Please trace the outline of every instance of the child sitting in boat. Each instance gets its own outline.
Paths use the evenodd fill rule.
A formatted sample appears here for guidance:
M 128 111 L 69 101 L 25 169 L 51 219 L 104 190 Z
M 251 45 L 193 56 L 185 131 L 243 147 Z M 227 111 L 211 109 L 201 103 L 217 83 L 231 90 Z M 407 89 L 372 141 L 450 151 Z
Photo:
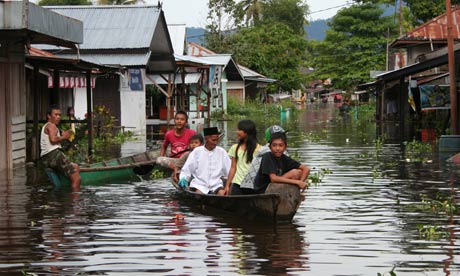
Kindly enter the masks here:
M 174 117 L 174 129 L 167 131 L 165 135 L 163 144 L 161 145 L 160 152 L 160 156 L 166 156 L 167 147 L 170 146 L 170 152 L 169 157 L 179 158 L 187 151 L 187 147 L 190 137 L 197 133 L 194 130 L 187 128 L 188 120 L 188 114 L 184 111 L 177 111 Z
M 188 151 L 185 153 L 179 158 L 165 157 L 161 156 L 156 158 L 156 163 L 164 167 L 172 169 L 173 171 L 172 177 L 175 182 L 178 182 L 178 177 L 181 169 L 185 163 L 191 151 L 195 148 L 204 144 L 204 139 L 202 135 L 200 134 L 196 134 L 192 136 L 191 136 L 189 140 L 188 147 Z
M 237 135 L 238 143 L 231 146 L 228 152 L 231 162 L 231 167 L 224 190 L 227 195 L 239 195 L 248 193 L 252 193 L 252 190 L 248 191 L 240 186 L 243 179 L 247 173 L 253 160 L 261 146 L 257 142 L 257 132 L 255 123 L 251 120 L 241 120 L 238 124 L 236 133 Z
M 263 154 L 260 167 L 254 181 L 254 189 L 256 193 L 264 193 L 270 183 L 283 183 L 296 185 L 301 189 L 305 189 L 307 185 L 306 180 L 309 174 L 310 170 L 307 166 L 303 165 L 283 153 L 287 147 L 287 141 L 286 134 L 281 132 L 271 134 L 269 144 L 270 152 Z
M 205 145 L 195 148 L 190 154 L 181 171 L 178 184 L 184 189 L 186 189 L 190 181 L 190 190 L 195 192 L 207 194 L 214 194 L 225 195 L 222 178 L 228 176 L 231 164 L 230 158 L 225 150 L 217 145 L 219 141 L 220 131 L 215 127 L 203 129 L 205 140 Z
M 265 153 L 270 152 L 269 142 L 271 137 L 274 133 L 282 133 L 286 134 L 286 132 L 281 126 L 277 125 L 273 125 L 265 130 L 265 139 L 267 143 L 261 147 L 258 151 L 253 157 L 253 159 L 242 181 L 241 180 L 240 186 L 245 192 L 250 194 L 254 192 L 254 181 L 257 174 L 259 170 L 262 158 Z M 284 154 L 288 155 L 287 150 Z

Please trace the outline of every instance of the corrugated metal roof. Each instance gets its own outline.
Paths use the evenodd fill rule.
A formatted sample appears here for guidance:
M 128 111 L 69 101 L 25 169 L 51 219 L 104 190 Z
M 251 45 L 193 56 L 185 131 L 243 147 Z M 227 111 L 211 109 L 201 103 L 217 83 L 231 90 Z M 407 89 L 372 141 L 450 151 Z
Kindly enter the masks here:
M 399 44 L 404 44 L 408 42 L 417 42 L 430 41 L 434 42 L 439 41 L 446 43 L 447 39 L 447 13 L 443 14 L 430 20 L 406 33 L 391 44 L 395 46 Z M 460 38 L 460 6 L 453 6 L 452 8 L 453 26 L 452 31 L 453 37 L 457 39 Z
M 231 54 L 217 54 L 210 56 L 206 56 L 196 57 L 199 58 L 201 60 L 208 62 L 213 65 L 221 65 L 225 67 L 232 59 Z
M 175 54 L 183 55 L 185 50 L 186 29 L 186 25 L 184 24 L 169 24 L 167 25 L 172 44 L 174 51 Z
M 4 31 L 9 31 L 22 32 L 29 37 L 31 43 L 40 43 L 58 45 L 64 45 L 67 47 L 74 47 L 74 43 L 82 43 L 83 39 L 83 22 L 57 14 L 27 1 L 0 1 L 0 38 Z
M 34 56 L 51 57 L 57 57 L 53 54 L 48 52 L 32 47 L 30 48 L 29 49 L 29 54 L 30 56 Z
M 152 40 L 161 11 L 157 6 L 138 6 L 124 5 L 122 6 L 60 6 L 46 7 L 60 14 L 80 20 L 84 22 L 84 40 L 82 45 L 80 45 L 80 49 L 84 50 L 89 49 L 119 49 L 148 48 L 151 46 Z
M 142 53 L 132 53 L 124 55 L 116 54 L 81 54 L 80 57 L 82 59 L 93 63 L 100 64 L 116 66 L 146 66 L 149 60 L 150 52 L 146 53 L 148 54 Z M 78 55 L 74 54 L 58 54 L 57 57 L 76 59 Z
M 432 53 L 429 58 L 418 63 L 415 63 L 405 67 L 377 75 L 378 80 L 388 81 L 397 79 L 403 77 L 408 76 L 412 76 L 423 71 L 443 65 L 448 64 L 448 54 L 445 48 L 439 50 Z M 460 44 L 455 44 L 454 46 L 455 60 L 460 56 Z
M 199 57 L 187 55 L 184 55 L 174 54 L 175 60 L 178 61 L 182 61 L 195 63 L 205 65 L 216 65 L 218 64 L 213 64 L 211 61 L 202 59 Z
M 243 77 L 261 77 L 263 78 L 266 77 L 261 74 L 246 67 L 239 64 L 238 65 L 238 66 Z
M 246 67 L 239 64 L 238 63 L 238 67 L 242 75 L 245 80 L 259 82 L 270 83 L 277 82 L 275 81 L 277 80 L 268 78 L 261 74 Z

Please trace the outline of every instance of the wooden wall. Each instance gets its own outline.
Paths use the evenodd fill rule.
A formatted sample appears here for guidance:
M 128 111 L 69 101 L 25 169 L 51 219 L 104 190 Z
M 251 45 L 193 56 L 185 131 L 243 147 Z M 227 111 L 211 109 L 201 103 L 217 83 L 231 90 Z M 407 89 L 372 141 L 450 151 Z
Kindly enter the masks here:
M 10 169 L 25 164 L 26 135 L 25 114 L 25 102 L 26 104 L 24 53 L 23 45 L 13 41 L 0 41 L 1 47 L 4 47 L 0 60 L 0 172 L 6 169 Z
M 243 89 L 227 89 L 227 92 L 228 98 L 233 98 L 237 99 L 238 102 L 242 103 L 246 102 L 245 101 L 243 93 Z
M 9 125 L 7 122 L 9 118 L 8 105 L 6 104 L 8 101 L 7 88 L 7 84 L 8 68 L 7 64 L 0 63 L 0 173 L 1 173 L 10 167 L 12 167 L 12 163 L 9 144 Z

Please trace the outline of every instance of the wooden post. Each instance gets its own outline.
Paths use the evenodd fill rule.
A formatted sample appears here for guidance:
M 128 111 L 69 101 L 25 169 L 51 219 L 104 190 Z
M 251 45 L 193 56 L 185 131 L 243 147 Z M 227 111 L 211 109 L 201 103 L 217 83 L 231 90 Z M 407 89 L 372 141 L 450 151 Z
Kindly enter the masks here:
M 202 70 L 198 70 L 198 71 L 201 75 L 200 79 L 199 80 L 196 85 L 196 95 L 197 113 L 197 118 L 201 118 L 201 117 L 203 110 L 200 110 L 200 106 L 202 106 L 201 101 L 201 96 L 202 82 L 203 74 Z
M 169 130 L 170 120 L 171 120 L 170 115 L 171 107 L 172 91 L 172 87 L 171 78 L 172 74 L 170 72 L 168 75 L 168 76 L 167 95 L 168 93 L 167 102 L 167 127 Z
M 39 105 L 40 101 L 39 96 L 39 68 L 38 64 L 34 63 L 33 66 L 34 67 L 33 72 L 33 83 L 34 81 L 33 90 L 33 95 L 34 99 L 33 106 L 33 134 L 35 139 L 34 144 L 32 156 L 33 156 L 33 160 L 32 160 L 37 166 L 39 161 L 40 153 L 40 134 L 38 125 L 39 123 Z
M 88 157 L 92 157 L 93 145 L 93 117 L 92 98 L 91 75 L 91 71 L 87 71 L 86 74 L 86 83 L 87 111 L 87 116 L 88 136 Z
M 454 40 L 452 30 L 453 26 L 453 22 L 451 6 L 451 0 L 446 0 L 447 27 L 448 57 L 449 78 L 450 88 L 450 98 L 451 106 L 450 104 L 451 120 L 451 135 L 458 135 L 458 121 L 457 100 L 456 88 L 455 73 L 455 67 L 454 44 Z
M 404 83 L 405 79 L 404 77 L 400 77 L 399 86 L 399 118 L 400 122 L 399 123 L 399 127 L 400 131 L 399 132 L 401 136 L 399 137 L 403 139 L 404 139 L 406 131 L 405 126 L 405 117 L 406 113 L 405 110 L 405 106 L 407 106 L 407 101 L 404 100 L 406 97 L 403 95 L 407 95 L 407 86 L 404 90 Z
M 53 73 L 53 88 L 50 97 L 50 104 L 59 104 L 59 98 L 60 80 L 60 75 L 58 70 L 56 68 Z

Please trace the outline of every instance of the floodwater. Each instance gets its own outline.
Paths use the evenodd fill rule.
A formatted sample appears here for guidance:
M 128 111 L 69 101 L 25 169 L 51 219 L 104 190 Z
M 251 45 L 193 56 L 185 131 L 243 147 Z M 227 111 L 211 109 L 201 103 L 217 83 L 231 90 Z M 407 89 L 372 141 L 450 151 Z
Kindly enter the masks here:
M 399 143 L 376 139 L 374 123 L 368 121 L 356 122 L 354 116 L 340 116 L 334 105 L 307 105 L 297 117 L 284 125 L 289 131 L 289 151 L 292 156 L 311 167 L 314 174 L 327 169 L 333 173 L 323 175 L 322 182 L 312 185 L 305 193 L 305 199 L 291 224 L 273 225 L 228 218 L 216 217 L 181 204 L 168 180 L 146 180 L 133 183 L 83 187 L 80 194 L 73 194 L 66 190 L 54 190 L 47 182 L 37 178 L 33 172 L 18 171 L 13 179 L 0 181 L 0 275 L 316 275 L 388 275 L 392 268 L 396 275 L 460 275 L 459 217 L 458 211 L 446 208 L 449 202 L 457 206 L 458 177 L 455 170 L 438 161 L 437 154 L 428 155 L 423 162 L 409 162 Z M 226 145 L 234 141 L 233 132 L 236 122 L 225 122 L 224 126 L 227 130 Z M 260 122 L 261 130 L 270 123 Z

